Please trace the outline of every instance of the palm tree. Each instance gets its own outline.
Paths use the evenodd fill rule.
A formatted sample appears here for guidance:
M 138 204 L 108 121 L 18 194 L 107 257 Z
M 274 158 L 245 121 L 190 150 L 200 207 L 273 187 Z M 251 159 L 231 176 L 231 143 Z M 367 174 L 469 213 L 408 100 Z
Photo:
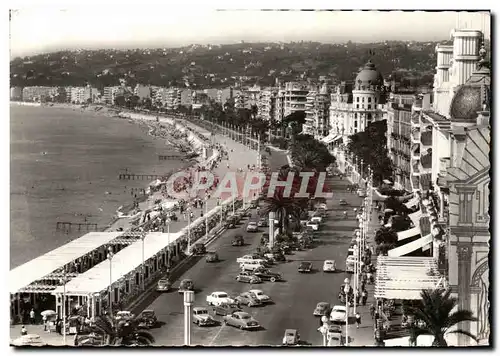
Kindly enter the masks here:
M 264 206 L 261 213 L 264 217 L 271 212 L 275 213 L 283 232 L 286 233 L 290 231 L 290 227 L 292 226 L 291 222 L 295 222 L 300 221 L 300 217 L 305 208 L 303 199 L 286 198 L 279 194 L 272 197 L 266 197 L 264 200 Z
M 75 339 L 75 344 L 81 346 L 93 346 L 97 344 L 104 346 L 148 346 L 153 344 L 155 340 L 152 334 L 146 330 L 138 328 L 138 325 L 136 321 L 118 321 L 118 322 L 107 315 L 97 317 L 95 323 L 92 327 L 91 333 L 83 335 L 78 335 Z
M 454 330 L 450 331 L 450 329 L 462 322 L 477 320 L 469 310 L 459 310 L 453 311 L 456 307 L 458 303 L 457 298 L 451 297 L 451 290 L 436 289 L 434 290 L 422 290 L 421 295 L 422 299 L 417 302 L 417 305 L 409 308 L 409 314 L 414 316 L 416 319 L 424 322 L 425 326 L 412 324 L 410 328 L 410 343 L 415 345 L 419 335 L 429 334 L 434 336 L 433 346 L 442 347 L 446 347 L 447 343 L 444 336 L 449 333 L 462 334 L 468 336 L 477 342 L 477 337 L 465 330 L 458 328 Z

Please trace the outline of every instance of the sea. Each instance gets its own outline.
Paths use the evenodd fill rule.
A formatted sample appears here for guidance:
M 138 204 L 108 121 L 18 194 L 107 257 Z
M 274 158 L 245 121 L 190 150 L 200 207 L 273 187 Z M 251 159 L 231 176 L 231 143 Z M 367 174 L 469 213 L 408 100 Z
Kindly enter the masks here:
M 176 152 L 164 139 L 151 137 L 146 127 L 125 119 L 102 116 L 92 112 L 69 108 L 10 106 L 10 268 L 14 268 L 51 250 L 85 234 L 86 230 L 57 231 L 56 226 L 58 221 L 81 223 L 96 223 L 100 229 L 106 226 L 112 221 L 118 207 L 130 205 L 139 189 L 146 188 L 150 182 L 145 180 L 123 181 L 117 179 L 120 172 L 140 174 L 163 174 L 171 170 L 183 167 L 186 163 L 179 160 L 159 161 L 158 156 Z

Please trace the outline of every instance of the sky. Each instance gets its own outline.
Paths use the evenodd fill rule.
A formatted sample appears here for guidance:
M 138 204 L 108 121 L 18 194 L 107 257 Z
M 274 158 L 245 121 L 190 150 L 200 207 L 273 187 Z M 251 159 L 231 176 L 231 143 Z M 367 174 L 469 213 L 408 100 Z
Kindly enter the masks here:
M 317 41 L 327 43 L 344 42 L 350 40 L 354 42 L 371 42 L 383 40 L 445 40 L 450 38 L 450 32 L 460 20 L 460 27 L 484 29 L 488 39 L 490 31 L 489 16 L 476 13 L 434 12 L 321 11 L 284 11 L 234 10 L 218 11 L 200 7 L 187 8 L 140 6 L 105 6 L 75 7 L 65 10 L 54 8 L 35 8 L 16 10 L 11 13 L 10 28 L 10 44 L 11 58 L 63 49 L 88 48 L 134 48 L 175 47 L 192 44 L 218 44 L 245 41 Z

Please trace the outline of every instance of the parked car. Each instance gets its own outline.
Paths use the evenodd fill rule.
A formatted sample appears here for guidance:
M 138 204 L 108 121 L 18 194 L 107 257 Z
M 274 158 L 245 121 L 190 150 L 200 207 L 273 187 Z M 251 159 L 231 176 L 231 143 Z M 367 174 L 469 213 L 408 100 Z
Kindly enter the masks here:
M 234 304 L 235 302 L 236 301 L 232 298 L 226 293 L 225 292 L 217 291 L 218 292 L 214 292 L 206 297 L 206 300 L 209 305 Z
M 226 229 L 230 229 L 235 228 L 238 222 L 238 219 L 234 216 L 232 216 L 228 218 L 225 223 L 225 227 Z
M 264 293 L 262 290 L 254 289 L 250 290 L 248 292 L 254 295 L 255 295 L 255 297 L 263 303 L 268 303 L 272 301 L 270 297 L 265 294 Z
M 216 325 L 217 323 L 210 315 L 207 308 L 201 307 L 194 307 L 193 310 L 193 323 L 194 323 L 199 326 L 209 326 Z
M 266 268 L 258 268 L 253 271 L 253 275 L 258 277 L 262 280 L 273 282 L 279 281 L 282 280 L 282 275 L 279 273 L 273 272 L 270 270 Z
M 331 308 L 330 304 L 326 302 L 319 302 L 316 307 L 313 313 L 314 316 L 327 316 L 330 314 Z
M 254 307 L 262 305 L 262 302 L 258 299 L 257 299 L 255 295 L 254 295 L 250 293 L 246 292 L 241 294 L 235 298 L 238 304 L 241 305 L 245 305 L 249 307 Z
M 343 199 L 340 199 L 339 203 L 341 206 L 345 206 L 348 205 L 347 201 Z
M 327 331 L 327 346 L 343 346 L 342 330 L 341 329 L 339 325 L 331 324 L 330 324 Z
M 152 328 L 156 325 L 158 321 L 154 311 L 152 310 L 145 310 L 141 312 L 137 318 L 138 323 L 139 321 L 139 326 L 145 327 L 148 328 Z
M 325 260 L 323 266 L 323 271 L 326 272 L 335 272 L 336 270 L 336 264 L 335 260 Z
M 190 279 L 183 279 L 180 283 L 178 291 L 179 293 L 183 293 L 185 291 L 193 291 L 194 289 L 194 282 Z
M 226 325 L 237 327 L 243 330 L 256 329 L 260 328 L 260 324 L 249 314 L 245 312 L 235 312 L 225 316 L 223 320 Z
M 319 226 L 320 226 L 318 222 L 316 221 L 309 220 L 306 224 L 306 227 L 308 227 L 312 229 L 313 231 L 317 231 L 319 230 Z
M 165 292 L 169 291 L 171 287 L 171 283 L 168 277 L 162 277 L 157 283 L 156 291 L 161 292 Z
M 211 263 L 220 261 L 217 253 L 213 251 L 208 251 L 205 258 L 206 262 Z
M 298 272 L 303 273 L 309 273 L 312 271 L 312 267 L 313 267 L 311 262 L 303 261 L 302 263 L 301 261 L 298 267 Z
M 130 311 L 118 311 L 115 315 L 115 319 L 119 321 L 120 320 L 131 320 L 135 318 L 135 315 Z
M 256 254 L 251 254 L 253 255 L 245 255 L 241 257 L 236 259 L 236 262 L 241 264 L 242 263 L 250 261 L 259 261 L 264 262 L 264 261 L 260 256 Z
M 260 218 L 257 223 L 258 227 L 268 227 L 268 222 L 267 218 Z
M 337 305 L 333 307 L 331 312 L 330 315 L 330 321 L 340 323 L 345 323 L 346 319 L 346 310 L 345 306 Z
M 300 340 L 300 336 L 297 330 L 295 329 L 286 329 L 284 335 L 283 339 L 282 344 L 286 346 L 291 346 L 296 345 L 298 344 Z
M 197 243 L 192 246 L 191 251 L 194 255 L 204 255 L 206 252 L 206 248 L 204 244 L 201 243 Z
M 219 315 L 223 316 L 228 315 L 234 313 L 232 312 L 242 311 L 242 310 L 237 303 L 232 303 L 230 304 L 226 303 L 222 303 L 224 304 L 216 305 L 213 307 L 214 313 L 215 315 Z
M 323 217 L 321 213 L 317 211 L 312 215 L 310 221 L 315 222 L 317 222 L 319 224 L 323 222 Z
M 318 206 L 319 209 L 324 209 L 322 210 L 328 211 L 328 207 L 326 203 L 320 203 Z
M 257 276 L 255 276 L 248 272 L 244 271 L 242 271 L 236 278 L 236 279 L 238 282 L 254 284 L 260 283 L 263 281 Z
M 258 231 L 258 227 L 257 222 L 253 221 L 250 221 L 247 226 L 246 229 L 247 232 L 256 232 Z
M 253 260 L 255 261 L 250 261 L 244 262 L 240 264 L 240 269 L 243 271 L 253 271 L 259 268 L 265 268 L 266 266 L 266 264 L 264 260 Z
M 232 246 L 244 246 L 245 244 L 245 243 L 244 239 L 242 235 L 236 235 L 233 240 L 232 242 Z

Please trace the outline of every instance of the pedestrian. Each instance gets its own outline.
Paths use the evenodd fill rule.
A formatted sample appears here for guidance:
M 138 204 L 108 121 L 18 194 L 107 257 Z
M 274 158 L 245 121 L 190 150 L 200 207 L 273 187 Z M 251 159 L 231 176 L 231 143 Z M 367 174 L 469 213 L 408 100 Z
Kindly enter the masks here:
M 23 325 L 22 325 L 20 333 L 21 333 L 21 336 L 24 336 L 28 334 L 28 332 L 25 326 Z
M 362 292 L 362 302 L 363 306 L 366 306 L 367 300 L 367 292 L 368 291 L 364 290 Z
M 355 316 L 356 320 L 356 328 L 358 328 L 358 330 L 361 323 L 361 317 L 359 313 L 357 312 Z
M 375 307 L 373 303 L 370 306 L 370 314 L 372 319 L 374 318 L 375 314 Z
M 44 326 L 44 331 L 47 331 L 47 317 L 45 313 L 42 317 L 42 321 Z
M 33 324 L 35 324 L 35 312 L 33 308 L 32 308 L 29 314 L 30 319 L 30 323 Z

